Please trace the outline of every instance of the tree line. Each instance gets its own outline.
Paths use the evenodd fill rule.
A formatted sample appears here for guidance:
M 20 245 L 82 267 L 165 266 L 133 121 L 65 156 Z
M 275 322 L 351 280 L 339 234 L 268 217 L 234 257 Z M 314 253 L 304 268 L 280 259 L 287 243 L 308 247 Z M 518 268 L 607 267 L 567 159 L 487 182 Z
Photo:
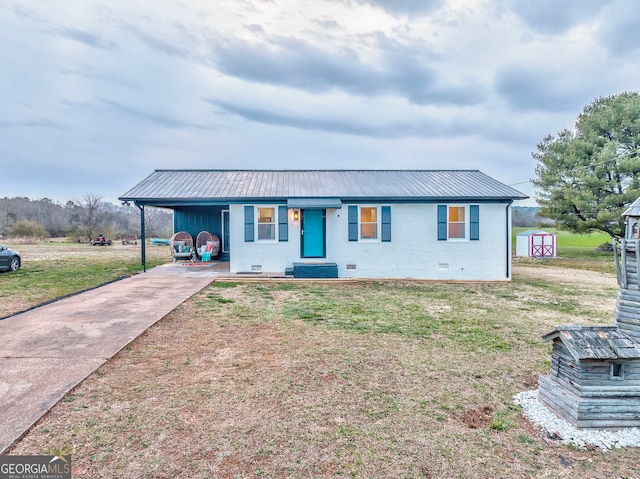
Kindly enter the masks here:
M 0 198 L 0 237 L 29 237 L 33 238 L 70 237 L 79 242 L 89 241 L 101 233 L 115 240 L 133 237 L 137 238 L 140 232 L 140 210 L 133 206 L 125 206 L 103 201 L 102 196 L 89 193 L 80 200 L 69 200 L 64 205 L 47 198 L 33 200 L 26 197 Z M 145 228 L 147 237 L 170 237 L 173 224 L 172 211 L 148 207 L 145 211 Z
M 540 208 L 536 207 L 514 206 L 512 209 L 512 225 L 515 227 L 529 227 L 536 228 L 555 227 L 555 223 L 553 220 L 544 217 L 540 215 Z

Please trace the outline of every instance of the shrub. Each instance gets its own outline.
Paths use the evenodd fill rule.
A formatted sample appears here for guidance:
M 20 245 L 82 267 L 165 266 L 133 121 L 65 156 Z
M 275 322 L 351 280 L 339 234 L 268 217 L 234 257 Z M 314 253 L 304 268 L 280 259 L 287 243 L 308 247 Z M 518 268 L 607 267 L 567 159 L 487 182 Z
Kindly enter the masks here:
M 35 221 L 24 220 L 16 223 L 11 227 L 9 231 L 9 235 L 13 237 L 30 238 L 41 239 L 49 236 L 47 230 L 39 223 Z

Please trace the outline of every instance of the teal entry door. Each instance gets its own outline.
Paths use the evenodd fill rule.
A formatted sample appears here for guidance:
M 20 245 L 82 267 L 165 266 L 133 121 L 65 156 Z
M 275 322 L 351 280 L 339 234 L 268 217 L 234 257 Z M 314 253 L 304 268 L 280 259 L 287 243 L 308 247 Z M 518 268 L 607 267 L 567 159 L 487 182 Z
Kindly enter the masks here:
M 301 232 L 301 257 L 306 258 L 321 258 L 326 256 L 325 235 L 325 209 L 302 209 L 301 214 L 302 225 Z

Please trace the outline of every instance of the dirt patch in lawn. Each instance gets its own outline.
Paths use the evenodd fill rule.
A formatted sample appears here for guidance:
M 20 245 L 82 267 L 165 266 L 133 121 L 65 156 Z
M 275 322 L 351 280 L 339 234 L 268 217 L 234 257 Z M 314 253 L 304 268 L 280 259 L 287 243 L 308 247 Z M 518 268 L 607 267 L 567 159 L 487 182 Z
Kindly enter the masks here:
M 540 279 L 560 283 L 576 285 L 587 288 L 591 286 L 599 287 L 608 286 L 616 288 L 617 284 L 615 275 L 604 273 L 585 270 L 573 269 L 549 266 L 538 266 L 514 265 L 513 272 L 514 280 L 523 279 Z

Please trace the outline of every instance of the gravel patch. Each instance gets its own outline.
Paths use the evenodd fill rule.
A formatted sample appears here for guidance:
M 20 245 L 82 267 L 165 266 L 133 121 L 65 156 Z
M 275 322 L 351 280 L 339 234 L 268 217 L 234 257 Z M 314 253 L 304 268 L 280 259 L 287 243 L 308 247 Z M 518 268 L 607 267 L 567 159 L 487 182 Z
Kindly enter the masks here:
M 585 450 L 589 444 L 604 450 L 625 447 L 640 447 L 640 428 L 625 428 L 615 431 L 608 431 L 592 429 L 579 429 L 573 426 L 565 420 L 558 417 L 542 403 L 538 399 L 538 389 L 519 393 L 512 397 L 515 403 L 523 408 L 523 413 L 526 418 L 544 429 L 548 438 L 560 441 L 565 444 L 570 444 Z

